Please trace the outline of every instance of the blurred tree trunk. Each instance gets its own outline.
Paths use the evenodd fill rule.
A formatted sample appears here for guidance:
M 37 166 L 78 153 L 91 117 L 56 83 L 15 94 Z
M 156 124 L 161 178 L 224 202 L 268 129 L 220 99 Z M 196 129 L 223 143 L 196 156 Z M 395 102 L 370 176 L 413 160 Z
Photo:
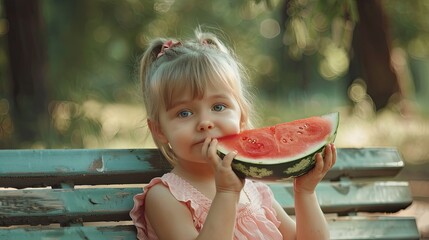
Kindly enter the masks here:
M 391 42 L 387 17 L 383 10 L 382 4 L 380 0 L 362 1 L 357 0 L 356 3 L 358 8 L 359 18 L 355 31 L 356 36 L 354 46 L 354 51 L 361 63 L 363 77 L 367 85 L 367 92 L 373 100 L 377 111 L 386 106 L 391 96 L 396 93 L 400 93 L 398 78 L 391 64 Z
M 48 109 L 47 104 L 48 100 L 47 93 L 46 75 L 47 61 L 46 49 L 44 43 L 44 24 L 41 12 L 39 0 L 4 0 L 5 13 L 9 23 L 8 42 L 8 47 L 11 78 L 11 107 L 16 139 L 20 144 L 24 143 L 24 145 L 30 144 L 42 139 L 43 132 L 47 130 L 48 118 Z

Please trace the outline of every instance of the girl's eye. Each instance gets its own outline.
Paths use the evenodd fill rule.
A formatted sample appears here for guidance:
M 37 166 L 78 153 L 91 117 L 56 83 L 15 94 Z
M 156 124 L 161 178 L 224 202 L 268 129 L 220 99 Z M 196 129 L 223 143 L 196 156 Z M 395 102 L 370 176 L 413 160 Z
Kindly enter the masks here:
M 213 106 L 212 110 L 215 111 L 219 112 L 225 110 L 226 106 L 223 104 L 217 104 Z
M 188 117 L 192 115 L 192 112 L 191 112 L 187 110 L 182 110 L 184 111 L 180 111 L 178 114 L 178 117 L 183 118 L 184 118 Z

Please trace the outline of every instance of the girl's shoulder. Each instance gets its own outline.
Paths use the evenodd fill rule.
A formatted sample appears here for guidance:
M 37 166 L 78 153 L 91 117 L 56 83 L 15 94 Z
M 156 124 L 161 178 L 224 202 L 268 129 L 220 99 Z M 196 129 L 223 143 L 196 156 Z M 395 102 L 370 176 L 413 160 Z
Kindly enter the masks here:
M 163 184 L 157 184 L 163 182 L 159 181 L 155 184 L 149 187 L 145 188 L 145 201 L 147 202 L 145 203 L 155 201 L 153 202 L 166 201 L 171 201 L 175 199 L 171 196 L 171 195 L 170 191 L 167 185 Z
M 151 238 L 147 236 L 156 236 L 155 232 L 163 231 L 158 227 L 161 226 L 165 229 L 172 229 L 177 222 L 181 222 L 183 229 L 195 229 L 195 222 L 193 218 L 189 218 L 189 206 L 178 201 L 177 196 L 178 185 L 174 175 L 167 174 L 160 177 L 152 179 L 150 183 L 144 187 L 143 193 L 137 194 L 134 198 L 134 206 L 130 213 L 130 215 L 136 227 L 137 227 L 138 235 L 142 239 L 159 239 L 155 237 Z
M 144 191 L 147 195 L 152 195 L 151 198 L 153 197 L 155 200 L 159 197 L 165 197 L 165 193 L 169 195 L 171 199 L 181 202 L 191 202 L 196 203 L 200 205 L 210 205 L 211 201 L 204 195 L 188 182 L 179 176 L 173 173 L 168 173 L 159 178 L 154 178 L 148 185 L 144 187 Z

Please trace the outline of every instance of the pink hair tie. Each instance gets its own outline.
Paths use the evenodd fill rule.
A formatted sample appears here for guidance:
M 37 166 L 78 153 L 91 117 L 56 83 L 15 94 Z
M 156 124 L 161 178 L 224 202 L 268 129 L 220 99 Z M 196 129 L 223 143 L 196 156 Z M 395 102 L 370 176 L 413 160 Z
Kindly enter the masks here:
M 174 47 L 180 46 L 182 44 L 179 42 L 174 42 L 171 40 L 166 41 L 164 44 L 163 44 L 160 52 L 158 53 L 157 58 L 158 58 L 164 55 L 166 49 L 170 49 Z

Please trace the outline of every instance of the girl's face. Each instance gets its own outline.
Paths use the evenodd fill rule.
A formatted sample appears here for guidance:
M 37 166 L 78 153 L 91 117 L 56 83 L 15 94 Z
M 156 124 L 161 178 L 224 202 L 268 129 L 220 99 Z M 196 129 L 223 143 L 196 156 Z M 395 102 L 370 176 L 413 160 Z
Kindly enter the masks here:
M 238 103 L 230 92 L 221 87 L 210 86 L 202 97 L 193 98 L 191 91 L 179 92 L 175 92 L 173 96 L 173 101 L 169 109 L 161 109 L 160 114 L 158 130 L 155 136 L 161 141 L 165 143 L 169 143 L 179 160 L 186 160 L 194 162 L 203 162 L 202 153 L 202 146 L 204 141 L 207 137 L 214 138 L 219 138 L 223 136 L 240 133 L 241 127 L 241 112 Z

